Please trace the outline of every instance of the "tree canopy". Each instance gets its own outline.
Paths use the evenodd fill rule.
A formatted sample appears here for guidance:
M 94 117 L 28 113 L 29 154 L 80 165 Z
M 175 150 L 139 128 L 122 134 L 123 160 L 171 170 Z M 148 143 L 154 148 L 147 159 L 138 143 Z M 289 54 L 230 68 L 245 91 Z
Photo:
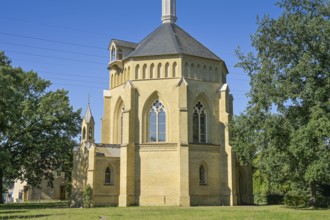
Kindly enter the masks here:
M 19 68 L 12 67 L 9 59 L 0 50 L 0 158 L 1 162 L 0 167 L 0 189 L 2 192 L 3 180 L 13 180 L 15 179 L 26 180 L 30 186 L 38 186 L 43 178 L 52 180 L 52 171 L 59 170 L 70 174 L 72 159 L 72 150 L 75 143 L 74 138 L 79 134 L 81 119 L 80 114 L 80 110 L 74 111 L 70 105 L 67 91 L 63 90 L 49 91 L 50 82 L 39 77 L 38 74 L 32 71 L 26 72 Z
M 231 125 L 233 136 L 232 145 L 241 163 L 251 163 L 257 156 L 259 163 L 258 168 L 266 174 L 268 181 L 278 185 L 286 186 L 289 193 L 296 188 L 307 189 L 310 193 L 310 201 L 312 205 L 316 205 L 317 189 L 318 184 L 330 184 L 330 55 L 330 2 L 323 0 L 282 0 L 276 4 L 283 9 L 282 14 L 276 19 L 266 16 L 257 21 L 258 28 L 255 34 L 251 37 L 252 45 L 256 51 L 256 56 L 251 52 L 245 55 L 240 50 L 236 51 L 240 61 L 237 66 L 243 68 L 250 78 L 249 104 L 245 113 L 235 117 Z

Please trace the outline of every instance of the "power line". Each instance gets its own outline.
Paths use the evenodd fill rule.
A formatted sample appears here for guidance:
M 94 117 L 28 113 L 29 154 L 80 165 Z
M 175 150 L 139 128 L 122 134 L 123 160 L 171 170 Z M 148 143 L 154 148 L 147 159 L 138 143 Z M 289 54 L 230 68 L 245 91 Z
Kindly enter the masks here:
M 76 76 L 86 78 L 92 78 L 99 79 L 110 80 L 106 77 L 96 77 L 92 75 L 92 76 L 90 75 L 86 76 L 88 75 L 73 74 L 69 74 L 65 73 L 55 72 L 40 70 L 33 70 L 36 72 L 40 73 L 44 73 L 53 75 L 57 75 L 72 76 Z
M 65 84 L 61 83 L 52 82 L 52 85 L 50 86 L 63 86 L 78 87 L 90 88 L 97 89 L 106 89 L 108 88 L 101 87 L 97 87 L 85 85 L 69 84 L 63 83 Z
M 11 20 L 17 22 L 26 23 L 35 24 L 47 27 L 66 30 L 78 31 L 79 32 L 91 34 L 96 35 L 96 33 L 95 32 L 91 32 L 84 30 L 76 28 L 60 26 L 56 25 L 52 25 L 44 23 L 37 22 L 33 21 L 28 21 L 15 18 L 6 17 L 0 16 L 2 18 L 7 20 Z M 104 33 L 98 32 L 101 34 L 107 35 L 106 34 L 108 33 L 102 32 Z
M 55 49 L 42 47 L 26 45 L 24 44 L 20 44 L 8 42 L 0 42 L 0 44 L 5 44 L 24 47 L 31 48 L 33 48 L 38 49 L 51 51 L 62 52 L 72 54 L 80 55 L 89 56 L 93 57 L 106 58 L 105 56 L 93 55 L 94 54 L 81 53 L 64 50 Z
M 62 60 L 70 61 L 79 62 L 87 63 L 100 64 L 104 65 L 104 63 L 98 62 L 89 61 L 85 60 L 80 60 L 76 59 L 66 58 L 51 56 L 42 55 L 29 53 L 15 51 L 9 50 L 5 50 L 8 52 L 19 54 L 23 54 L 33 56 L 43 57 L 55 59 Z
M 39 38 L 30 36 L 14 34 L 10 33 L 0 32 L 1 35 L 4 35 L 16 37 L 30 39 L 43 41 L 55 43 L 60 44 L 69 45 L 79 47 L 86 47 L 96 49 L 105 50 L 105 48 L 98 47 L 90 45 L 78 44 L 76 43 L 66 42 L 54 40 L 42 38 Z
M 72 82 L 70 81 L 76 82 L 91 83 L 100 83 L 98 84 L 105 83 L 109 83 L 104 81 L 103 82 L 89 81 L 80 80 L 72 79 L 59 78 L 53 77 L 48 77 L 48 79 L 63 80 L 68 81 Z

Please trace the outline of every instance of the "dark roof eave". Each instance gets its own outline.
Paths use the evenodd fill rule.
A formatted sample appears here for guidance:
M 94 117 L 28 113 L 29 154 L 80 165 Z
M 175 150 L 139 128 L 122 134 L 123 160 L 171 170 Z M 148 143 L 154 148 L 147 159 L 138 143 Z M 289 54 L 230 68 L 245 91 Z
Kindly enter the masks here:
M 188 56 L 198 58 L 206 59 L 208 60 L 224 62 L 221 58 L 218 57 L 218 59 L 211 58 L 199 56 L 188 54 L 183 53 L 180 53 L 176 54 L 168 54 L 154 55 L 138 56 L 129 56 L 123 59 L 124 63 L 125 62 L 129 60 L 131 60 L 135 58 L 139 58 L 144 59 L 142 58 L 159 57 L 179 57 Z

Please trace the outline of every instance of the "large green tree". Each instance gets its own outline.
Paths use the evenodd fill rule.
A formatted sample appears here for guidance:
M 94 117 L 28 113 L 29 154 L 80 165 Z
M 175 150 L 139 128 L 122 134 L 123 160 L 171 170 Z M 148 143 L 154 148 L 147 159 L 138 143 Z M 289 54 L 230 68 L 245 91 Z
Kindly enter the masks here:
M 31 186 L 38 186 L 44 176 L 47 179 L 52 180 L 52 171 L 57 170 L 61 170 L 69 174 L 72 160 L 72 150 L 75 143 L 74 138 L 78 135 L 81 120 L 80 115 L 80 110 L 74 112 L 69 102 L 67 91 L 61 90 L 53 91 L 49 91 L 50 82 L 40 78 L 34 71 L 26 72 L 19 68 L 12 67 L 9 59 L 0 50 L 0 162 L 0 192 L 3 192 L 3 181 L 17 179 L 26 180 Z M 0 202 L 4 201 L 0 193 Z
M 231 128 L 233 133 L 233 146 L 241 163 L 250 163 L 258 156 L 259 167 L 266 175 L 269 182 L 279 186 L 288 186 L 289 191 L 295 188 L 305 189 L 309 191 L 311 205 L 315 205 L 317 194 L 317 185 L 322 184 L 330 184 L 330 32 L 330 2 L 325 0 L 283 0 L 276 3 L 282 10 L 282 14 L 276 19 L 266 16 L 258 20 L 258 29 L 251 39 L 256 52 L 245 55 L 238 49 L 237 53 L 240 60 L 237 66 L 243 68 L 250 77 L 251 90 L 248 95 L 250 99 L 246 113 L 234 118 Z

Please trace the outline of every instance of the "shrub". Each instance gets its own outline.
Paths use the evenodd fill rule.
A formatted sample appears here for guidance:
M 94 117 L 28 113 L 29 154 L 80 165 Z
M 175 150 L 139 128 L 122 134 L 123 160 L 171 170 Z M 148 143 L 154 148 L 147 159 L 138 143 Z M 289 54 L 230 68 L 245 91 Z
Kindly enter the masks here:
M 318 196 L 316 202 L 316 207 L 323 208 L 329 208 L 330 206 L 330 197 Z
M 284 201 L 285 205 L 289 206 L 302 207 L 307 207 L 309 202 L 309 197 L 305 195 L 287 195 L 284 197 Z
M 267 199 L 267 203 L 268 205 L 272 205 L 283 204 L 283 200 L 284 196 L 280 194 L 267 194 L 266 199 Z
M 93 190 L 91 186 L 89 184 L 85 189 L 83 195 L 83 207 L 85 208 L 89 208 L 93 207 Z

